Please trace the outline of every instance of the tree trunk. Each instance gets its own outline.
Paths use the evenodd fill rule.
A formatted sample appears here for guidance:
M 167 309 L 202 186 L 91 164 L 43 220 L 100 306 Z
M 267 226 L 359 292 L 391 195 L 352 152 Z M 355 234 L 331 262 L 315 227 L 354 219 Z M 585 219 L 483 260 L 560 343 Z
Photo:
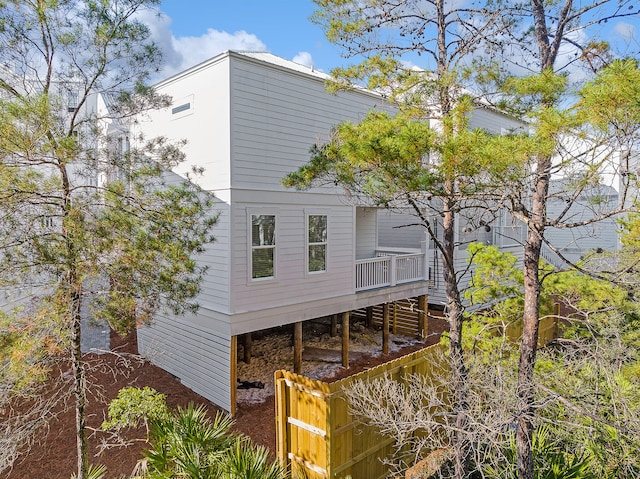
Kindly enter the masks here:
M 69 298 L 69 310 L 72 330 L 71 353 L 72 368 L 74 380 L 73 391 L 76 405 L 75 410 L 76 424 L 77 460 L 77 479 L 87 479 L 89 466 L 86 427 L 87 406 L 85 370 L 81 348 L 81 314 L 83 289 L 82 280 L 78 266 L 78 260 L 74 235 L 79 226 L 74 217 L 72 205 L 72 191 L 66 164 L 60 163 L 59 168 L 64 193 L 63 202 L 64 217 L 62 223 L 62 233 L 65 238 L 65 242 L 67 257 L 67 268 L 66 277 L 63 283 L 66 288 L 65 292 Z
M 81 295 L 80 286 L 76 285 L 72 283 L 71 287 L 74 288 L 71 294 L 71 311 L 73 316 L 72 325 L 72 366 L 74 378 L 74 388 L 76 425 L 77 459 L 77 479 L 87 479 L 89 464 L 88 457 L 88 446 L 86 430 L 86 409 L 87 405 L 85 369 L 81 349 Z
M 546 213 L 546 201 L 549 184 L 549 169 L 552 162 L 547 158 L 540 158 L 537 163 L 537 167 L 531 207 L 531 218 L 528 224 L 528 235 L 524 250 L 524 305 L 523 326 L 518 373 L 517 391 L 518 403 L 518 414 L 516 434 L 517 468 L 519 479 L 533 479 L 534 469 L 532 445 L 535 393 L 534 374 L 539 328 L 540 286 L 539 273 L 539 262 L 543 241 Z
M 455 237 L 455 217 L 451 202 L 445 201 L 443 224 L 443 276 L 447 300 L 450 344 L 450 362 L 454 395 L 454 401 L 453 408 L 455 416 L 456 432 L 453 446 L 454 450 L 454 478 L 459 479 L 466 477 L 467 465 L 467 440 L 465 432 L 467 426 L 468 396 L 468 374 L 464 359 L 462 344 L 463 312 L 454 265 Z M 445 185 L 453 191 L 453 180 Z

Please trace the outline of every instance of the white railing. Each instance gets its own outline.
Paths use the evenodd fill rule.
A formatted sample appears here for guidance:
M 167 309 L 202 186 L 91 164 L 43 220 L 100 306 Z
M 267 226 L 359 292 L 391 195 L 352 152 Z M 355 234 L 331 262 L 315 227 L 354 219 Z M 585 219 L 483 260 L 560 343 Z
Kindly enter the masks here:
M 541 250 L 541 257 L 548 263 L 558 269 L 562 269 L 566 268 L 566 264 L 560 257 L 557 253 L 552 250 L 545 244 L 543 244 Z
M 411 254 L 401 254 L 383 255 L 373 258 L 356 260 L 356 291 L 360 291 L 396 285 L 425 279 L 424 259 L 425 255 L 422 253 L 415 253 Z

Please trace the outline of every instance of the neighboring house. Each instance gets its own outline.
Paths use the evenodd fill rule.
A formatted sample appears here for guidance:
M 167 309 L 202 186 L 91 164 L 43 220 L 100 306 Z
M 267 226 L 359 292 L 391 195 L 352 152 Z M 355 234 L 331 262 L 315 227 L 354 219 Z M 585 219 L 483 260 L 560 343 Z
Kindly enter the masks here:
M 129 127 L 113 120 L 111 99 L 106 95 L 91 92 L 80 105 L 81 93 L 86 86 L 81 82 L 68 81 L 64 82 L 53 81 L 48 93 L 50 100 L 55 107 L 56 119 L 61 130 L 66 132 L 73 115 L 77 118 L 77 126 L 74 131 L 83 147 L 92 151 L 90 164 L 86 159 L 80 159 L 69 164 L 70 183 L 73 189 L 82 194 L 85 188 L 92 189 L 103 184 L 119 172 L 107 166 L 109 162 L 101 160 L 101 153 L 105 153 L 107 145 L 112 150 L 117 147 L 124 153 L 129 147 Z M 58 281 L 57 271 L 50 275 L 44 271 L 37 281 L 34 273 L 30 284 L 10 285 L 0 289 L 0 311 L 16 311 L 23 315 L 31 313 L 36 299 L 50 293 L 51 281 Z M 34 203 L 30 211 L 20 211 L 22 221 L 29 216 L 28 226 L 43 235 L 59 234 L 61 226 L 59 209 L 45 201 Z M 84 352 L 94 349 L 108 349 L 109 343 L 108 325 L 96 324 L 89 320 L 90 305 L 84 303 L 83 308 L 86 313 L 83 318 L 83 335 L 82 348 Z M 17 75 L 6 66 L 0 65 L 0 79 L 19 95 L 33 95 L 43 90 L 38 79 Z M 28 159 L 20 164 L 23 169 L 31 168 L 42 174 L 45 182 L 49 175 L 55 181 L 59 180 L 59 170 L 52 163 L 33 161 L 30 167 Z M 13 97 L 0 87 L 0 98 L 10 101 Z M 11 162 L 12 158 L 3 158 L 3 162 Z

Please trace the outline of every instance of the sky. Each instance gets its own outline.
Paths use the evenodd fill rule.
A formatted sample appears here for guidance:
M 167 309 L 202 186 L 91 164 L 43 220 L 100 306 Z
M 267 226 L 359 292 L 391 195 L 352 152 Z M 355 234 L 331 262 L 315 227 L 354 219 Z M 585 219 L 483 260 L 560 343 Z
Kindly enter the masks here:
M 329 73 L 333 68 L 353 63 L 340 56 L 341 49 L 327 41 L 321 28 L 308 20 L 317 7 L 312 0 L 163 0 L 160 6 L 161 15 L 146 14 L 145 22 L 151 26 L 154 39 L 164 51 L 166 65 L 158 79 L 170 76 L 227 50 L 267 51 L 281 57 Z M 635 36 L 633 42 L 637 43 L 640 30 L 639 17 L 635 16 L 595 26 L 591 31 L 614 44 Z M 640 47 L 632 45 L 636 52 Z
M 163 48 L 167 64 L 162 76 L 169 76 L 227 50 L 241 50 L 268 51 L 278 56 L 327 72 L 333 68 L 346 63 L 340 56 L 340 50 L 326 40 L 321 28 L 308 20 L 317 6 L 310 0 L 164 0 L 159 8 L 164 14 L 151 22 L 156 40 Z

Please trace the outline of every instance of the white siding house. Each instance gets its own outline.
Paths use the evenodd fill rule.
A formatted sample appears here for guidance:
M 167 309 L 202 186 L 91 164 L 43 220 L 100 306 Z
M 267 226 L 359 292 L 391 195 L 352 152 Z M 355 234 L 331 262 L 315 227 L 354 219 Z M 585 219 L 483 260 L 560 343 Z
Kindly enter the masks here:
M 187 162 L 175 172 L 186 177 L 192 166 L 205 167 L 204 175 L 194 180 L 217 198 L 215 211 L 221 214 L 214 232 L 216 238 L 199 260 L 210 266 L 197 301 L 200 307 L 197 315 L 182 317 L 157 317 L 153 325 L 138 330 L 139 350 L 160 366 L 181 379 L 187 386 L 228 410 L 233 410 L 234 341 L 237 335 L 426 294 L 425 267 L 426 255 L 419 247 L 403 248 L 402 233 L 398 234 L 398 253 L 406 252 L 410 274 L 389 274 L 384 257 L 378 257 L 377 210 L 352 205 L 337 188 L 318 188 L 300 193 L 281 186 L 283 177 L 309 161 L 312 144 L 327 141 L 332 127 L 346 120 L 360 121 L 369 110 L 387 108 L 380 96 L 364 90 L 331 94 L 325 90 L 326 75 L 266 53 L 227 52 L 157 84 L 157 92 L 173 96 L 172 107 L 152 113 L 138 125 L 145 135 L 187 139 Z M 394 247 L 393 238 L 387 238 L 384 246 Z
M 138 329 L 139 351 L 181 380 L 186 385 L 227 410 L 233 411 L 235 394 L 236 340 L 238 335 L 428 294 L 430 303 L 444 304 L 440 259 L 415 217 L 356 205 L 337 187 L 323 187 L 301 192 L 286 189 L 280 184 L 283 178 L 309 161 L 311 145 L 327 141 L 332 128 L 343 121 L 360 121 L 371 109 L 390 109 L 379 95 L 362 90 L 329 94 L 325 88 L 326 75 L 266 53 L 227 52 L 158 83 L 157 90 L 174 98 L 171 108 L 151 113 L 136 126 L 146 135 L 186 139 L 186 163 L 174 172 L 186 178 L 193 167 L 204 167 L 204 175 L 193 180 L 215 196 L 219 220 L 214 232 L 216 239 L 198 260 L 209 267 L 197 301 L 200 307 L 198 314 L 180 317 L 158 315 L 152 325 Z M 520 255 L 523 229 L 504 214 L 485 228 L 467 231 L 460 224 L 459 241 L 479 240 L 494 244 Z M 489 109 L 479 108 L 470 115 L 470 126 L 501 134 L 523 128 L 520 122 Z M 467 261 L 463 245 L 457 259 L 461 266 Z M 438 231 L 436 218 L 432 227 Z

